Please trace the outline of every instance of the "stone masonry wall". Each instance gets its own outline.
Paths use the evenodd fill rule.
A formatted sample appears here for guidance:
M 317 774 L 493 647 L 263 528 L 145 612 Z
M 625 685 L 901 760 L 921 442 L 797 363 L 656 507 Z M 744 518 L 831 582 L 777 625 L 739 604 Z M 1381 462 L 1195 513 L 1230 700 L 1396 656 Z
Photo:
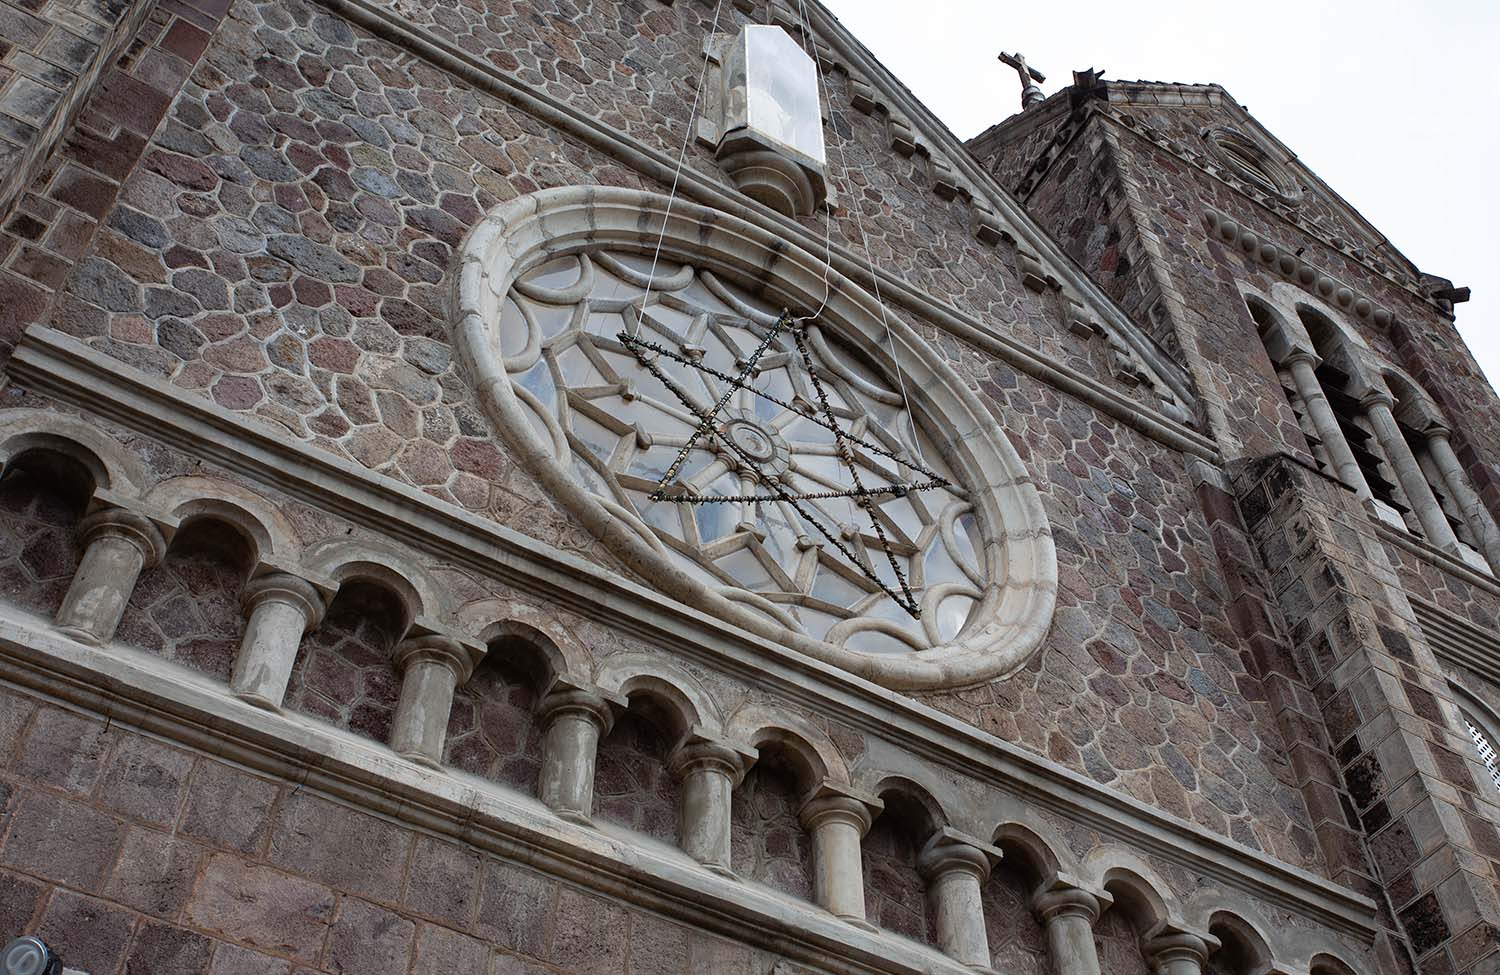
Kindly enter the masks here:
M 1271 577 L 1276 598 L 1290 630 L 1294 659 L 1320 705 L 1325 726 L 1351 802 L 1346 816 L 1366 834 L 1374 874 L 1423 970 L 1478 971 L 1500 928 L 1496 881 L 1500 875 L 1500 839 L 1495 826 L 1500 797 L 1469 743 L 1444 675 L 1425 642 L 1369 520 L 1347 491 L 1279 457 L 1246 467 L 1237 479 L 1240 507 Z M 1405 966 L 1397 951 L 1388 945 L 1393 971 Z
M 54 108 L 52 118 L 61 127 L 61 144 L 44 166 L 18 166 L 12 171 L 29 179 L 14 210 L 0 213 L 0 353 L 7 352 L 27 324 L 45 316 L 73 266 L 88 248 L 123 182 L 138 161 L 149 137 L 202 52 L 229 0 L 198 0 L 154 6 L 82 0 L 76 5 L 50 0 L 46 15 L 81 35 L 100 32 L 84 27 L 85 19 L 69 13 L 88 10 L 124 15 L 127 9 L 150 17 L 134 31 L 135 15 L 119 20 L 126 49 L 110 62 L 115 46 L 97 35 L 90 43 L 98 45 L 98 85 L 88 85 L 86 72 L 72 88 L 73 101 L 66 110 Z M 44 34 L 40 19 L 22 10 L 23 17 L 8 16 L 0 30 L 35 39 L 44 58 L 50 45 L 67 41 L 58 59 L 87 60 L 56 27 Z M 34 146 L 48 144 L 42 133 L 31 139 Z
M 768 952 L 733 943 L 578 890 L 515 864 L 340 805 L 288 782 L 256 775 L 211 757 L 0 687 L 0 931 L 35 930 L 74 967 L 94 975 L 292 975 L 400 975 L 447 971 L 479 975 L 677 975 L 690 970 L 732 975 L 806 972 Z
M 130 0 L 34 0 L 18 3 L 8 0 L 0 5 L 0 222 L 9 216 L 15 196 L 52 149 L 88 95 L 102 68 L 113 59 L 139 26 L 149 4 Z M 24 231 L 27 225 L 24 221 L 6 229 Z
M 282 426 L 289 434 L 613 569 L 616 563 L 510 459 L 498 453 L 443 340 L 442 297 L 450 248 L 484 208 L 533 187 L 603 179 L 644 186 L 616 163 L 312 6 L 240 0 L 163 121 L 52 316 L 52 325 L 141 370 Z M 1222 590 L 1204 524 L 1189 515 L 1180 462 L 1131 431 L 912 320 L 983 395 L 1037 477 L 1062 549 L 1063 597 L 1050 647 L 1032 666 L 992 689 L 932 696 L 931 703 L 1148 802 L 1303 866 L 1319 861 L 1276 736 L 1234 636 L 1203 599 Z M 908 216 L 934 207 L 887 158 L 869 117 L 854 112 L 851 153 L 870 153 L 860 171 L 891 183 L 889 205 Z M 343 678 L 308 697 L 303 663 L 294 677 L 293 706 L 376 722 L 392 690 L 366 691 Z M 914 236 L 911 228 L 890 224 L 890 238 L 931 240 L 913 253 L 932 269 L 892 267 L 946 293 L 961 288 L 936 270 L 960 267 L 941 248 L 959 235 Z M 994 320 L 1047 321 L 1040 299 L 975 266 L 975 278 L 1004 291 L 1005 311 L 985 303 Z M 1044 331 L 1027 339 L 1058 352 Z M 671 16 L 698 17 L 687 5 Z

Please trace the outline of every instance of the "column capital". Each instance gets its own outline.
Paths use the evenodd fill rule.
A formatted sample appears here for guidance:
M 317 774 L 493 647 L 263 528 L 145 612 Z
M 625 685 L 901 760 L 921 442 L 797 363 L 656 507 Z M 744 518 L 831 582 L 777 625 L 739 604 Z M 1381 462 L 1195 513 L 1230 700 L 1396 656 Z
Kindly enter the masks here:
M 165 556 L 167 540 L 155 521 L 146 515 L 128 508 L 112 505 L 95 511 L 81 520 L 78 530 L 85 546 L 93 543 L 96 539 L 110 537 L 124 540 L 139 550 L 143 558 L 142 568 L 151 568 Z
M 326 601 L 316 585 L 288 571 L 275 570 L 248 580 L 242 592 L 241 602 L 245 612 L 250 613 L 263 602 L 283 602 L 297 609 L 306 621 L 306 628 L 310 630 L 319 625 L 326 611 Z
M 840 822 L 854 827 L 862 838 L 868 832 L 876 815 L 885 807 L 879 798 L 860 792 L 848 786 L 839 785 L 825 780 L 805 801 L 799 812 L 799 818 L 804 828 L 811 832 L 828 822 Z
M 1305 362 L 1311 367 L 1315 369 L 1324 361 L 1312 349 L 1299 346 L 1292 346 L 1281 356 L 1281 364 L 1290 367 L 1301 362 Z
M 404 673 L 413 663 L 432 662 L 440 664 L 450 669 L 455 676 L 456 685 L 461 685 L 467 680 L 484 655 L 485 650 L 481 645 L 451 636 L 436 634 L 429 634 L 408 638 L 398 643 L 391 652 L 392 664 L 399 673 Z
M 994 866 L 999 863 L 1003 855 L 998 848 L 949 827 L 942 827 L 927 840 L 917 857 L 916 869 L 924 879 L 930 880 L 954 871 L 969 873 L 982 882 L 987 879 Z
M 758 757 L 758 752 L 727 739 L 714 737 L 695 727 L 670 753 L 667 760 L 669 771 L 679 781 L 699 770 L 707 769 L 717 771 L 726 776 L 734 786 L 738 785 Z
M 597 727 L 601 735 L 607 734 L 613 725 L 616 715 L 628 706 L 628 701 L 621 696 L 591 685 L 587 685 L 560 678 L 536 704 L 535 713 L 545 728 L 564 716 L 581 717 Z
M 1358 400 L 1362 409 L 1369 411 L 1378 406 L 1382 406 L 1388 410 L 1392 409 L 1395 404 L 1395 397 L 1388 391 L 1378 387 L 1372 387 L 1359 394 Z
M 1196 934 L 1179 929 L 1167 928 L 1142 940 L 1141 951 L 1152 967 L 1159 967 L 1180 961 L 1188 962 L 1200 968 L 1205 964 L 1209 955 L 1221 945 L 1218 939 L 1208 934 Z
M 1031 906 L 1033 911 L 1044 924 L 1049 923 L 1056 918 L 1081 917 L 1091 926 L 1096 922 L 1105 909 L 1113 903 L 1113 896 L 1102 890 L 1093 892 L 1078 886 L 1066 879 L 1059 877 L 1037 891 L 1032 897 Z

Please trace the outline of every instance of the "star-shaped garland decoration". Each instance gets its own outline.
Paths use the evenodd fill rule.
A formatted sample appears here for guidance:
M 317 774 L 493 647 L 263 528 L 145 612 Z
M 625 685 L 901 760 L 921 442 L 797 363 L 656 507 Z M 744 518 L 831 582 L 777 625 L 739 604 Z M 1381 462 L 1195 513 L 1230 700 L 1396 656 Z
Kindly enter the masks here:
M 616 337 L 648 372 L 668 389 L 699 422 L 648 498 L 652 501 L 693 504 L 785 502 L 915 620 L 921 618 L 921 609 L 898 562 L 877 512 L 876 497 L 904 497 L 910 493 L 952 486 L 945 478 L 917 462 L 849 433 L 839 425 L 807 346 L 805 319 L 797 319 L 784 311 L 735 377 L 659 344 L 622 330 Z M 830 430 L 834 435 L 837 453 L 854 486 L 846 490 L 796 494 L 787 490 L 782 478 L 768 473 L 760 467 L 764 461 L 756 458 L 729 432 L 728 423 L 721 420 L 734 391 L 745 390 Z M 669 488 L 694 448 L 705 438 L 713 440 L 774 493 L 730 496 L 672 492 Z M 818 400 L 818 413 L 808 412 L 748 383 L 762 357 L 783 332 L 791 335 Z M 802 503 L 847 497 L 864 510 L 899 585 L 899 593 L 878 576 L 868 562 L 854 551 Z M 712 409 L 705 412 L 657 365 L 656 357 L 664 357 L 697 370 L 728 385 Z M 922 482 L 866 486 L 858 473 L 852 447 L 857 447 L 887 458 L 927 478 Z

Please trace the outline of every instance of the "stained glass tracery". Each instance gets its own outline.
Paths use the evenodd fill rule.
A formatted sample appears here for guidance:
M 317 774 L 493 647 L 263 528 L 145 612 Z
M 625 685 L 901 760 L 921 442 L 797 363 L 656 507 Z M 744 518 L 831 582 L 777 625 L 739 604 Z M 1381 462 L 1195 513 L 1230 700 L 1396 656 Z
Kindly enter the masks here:
M 817 324 L 772 335 L 783 313 L 771 303 L 707 270 L 685 265 L 660 266 L 652 281 L 650 257 L 604 250 L 553 259 L 519 278 L 503 306 L 498 349 L 537 428 L 579 482 L 640 526 L 676 565 L 712 586 L 739 591 L 743 602 L 815 638 L 866 652 L 910 652 L 946 643 L 961 635 L 989 580 L 978 526 L 966 494 L 900 393 L 882 371 Z M 781 497 L 766 501 L 769 478 L 783 494 L 802 500 L 832 531 L 824 538 Z M 850 458 L 864 485 L 898 489 L 874 492 L 869 511 L 850 495 Z M 662 495 L 665 478 L 669 490 L 722 499 L 719 503 L 684 505 Z M 715 420 L 719 436 L 695 440 L 704 414 L 723 401 Z M 847 434 L 851 458 L 842 457 L 840 430 Z M 631 347 L 629 336 L 638 336 L 655 348 Z M 909 591 L 909 608 L 889 596 Z M 642 312 L 642 289 L 650 279 L 651 293 Z

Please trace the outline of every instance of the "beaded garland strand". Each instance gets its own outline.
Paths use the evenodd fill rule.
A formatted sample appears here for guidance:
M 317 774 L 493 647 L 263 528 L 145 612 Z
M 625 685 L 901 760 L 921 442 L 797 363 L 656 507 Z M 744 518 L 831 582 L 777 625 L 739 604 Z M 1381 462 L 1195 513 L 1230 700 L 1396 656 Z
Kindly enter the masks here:
M 616 336 L 650 374 L 667 388 L 699 422 L 648 498 L 654 502 L 701 504 L 784 502 L 914 619 L 919 619 L 922 611 L 892 548 L 874 500 L 878 497 L 906 497 L 909 493 L 950 486 L 948 481 L 927 467 L 845 431 L 839 424 L 805 341 L 806 318 L 793 318 L 783 311 L 735 378 L 626 331 Z M 786 491 L 779 477 L 769 475 L 720 425 L 719 416 L 736 390 L 746 390 L 833 432 L 837 452 L 855 487 L 847 490 L 796 494 Z M 675 492 L 670 489 L 691 452 L 705 439 L 710 439 L 736 458 L 759 483 L 766 484 L 772 493 L 730 496 Z M 782 332 L 790 333 L 818 400 L 818 413 L 809 413 L 748 383 L 760 360 Z M 863 509 L 899 586 L 899 593 L 876 574 L 872 567 L 800 502 L 847 498 Z M 656 356 L 663 356 L 725 382 L 726 389 L 711 409 L 704 411 L 657 365 Z M 884 456 L 926 477 L 926 481 L 866 487 L 859 475 L 851 444 Z

